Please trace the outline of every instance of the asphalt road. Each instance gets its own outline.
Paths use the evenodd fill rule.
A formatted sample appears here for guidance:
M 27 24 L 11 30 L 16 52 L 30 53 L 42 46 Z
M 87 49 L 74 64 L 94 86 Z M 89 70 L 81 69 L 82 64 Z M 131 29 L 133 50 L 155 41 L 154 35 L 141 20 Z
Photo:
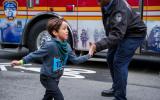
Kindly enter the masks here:
M 107 89 L 111 88 L 112 82 L 108 68 L 105 62 L 90 61 L 86 62 L 86 63 L 78 65 L 69 64 L 66 66 L 64 74 L 60 82 L 60 87 L 64 95 L 65 99 L 66 100 L 112 100 L 112 97 L 102 97 L 100 93 L 103 89 Z M 44 93 L 44 89 L 41 85 L 39 81 L 39 72 L 41 64 L 33 63 L 30 64 L 25 66 L 22 66 L 18 68 L 13 68 L 7 64 L 12 60 L 15 59 L 20 59 L 28 53 L 25 51 L 22 52 L 14 52 L 10 53 L 6 52 L 0 52 L 0 70 L 1 68 L 0 75 L 0 100 L 41 100 L 41 97 L 42 99 Z M 142 61 L 132 61 L 129 67 L 129 75 L 128 79 L 127 96 L 128 100 L 160 100 L 160 65 L 159 63 L 155 63 Z

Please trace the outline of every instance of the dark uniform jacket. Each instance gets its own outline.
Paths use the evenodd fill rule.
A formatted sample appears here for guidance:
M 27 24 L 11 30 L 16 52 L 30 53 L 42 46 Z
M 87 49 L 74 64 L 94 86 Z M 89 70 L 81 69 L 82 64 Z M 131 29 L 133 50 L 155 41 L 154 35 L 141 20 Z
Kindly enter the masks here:
M 121 40 L 124 38 L 131 37 L 145 37 L 146 33 L 146 26 L 142 20 L 141 19 L 140 15 L 139 15 L 134 11 L 133 11 L 128 3 L 124 0 L 114 0 L 112 1 L 111 1 L 108 8 L 106 9 L 103 7 L 101 7 L 102 11 L 102 16 L 104 28 L 106 32 L 107 38 L 104 38 L 100 40 L 100 41 L 96 43 L 96 50 L 97 52 L 108 48 L 112 48 L 116 46 L 119 42 Z

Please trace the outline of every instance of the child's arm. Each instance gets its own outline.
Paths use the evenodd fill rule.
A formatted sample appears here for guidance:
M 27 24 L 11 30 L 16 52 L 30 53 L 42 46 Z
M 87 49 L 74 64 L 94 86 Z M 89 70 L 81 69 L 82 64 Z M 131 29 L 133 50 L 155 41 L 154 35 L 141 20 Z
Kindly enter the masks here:
M 69 51 L 68 60 L 70 61 L 74 64 L 79 64 L 85 62 L 90 58 L 91 58 L 92 55 L 89 54 L 77 57 L 76 54 L 75 54 L 70 46 L 67 47 L 69 47 Z
M 44 45 L 39 49 L 35 51 L 30 53 L 26 56 L 22 58 L 22 59 L 18 61 L 19 60 L 14 60 L 11 62 L 12 66 L 19 65 L 21 65 L 26 64 L 35 60 L 41 59 L 42 58 L 47 55 L 48 55 L 48 54 L 50 47 L 50 45 L 49 47 L 47 43 Z

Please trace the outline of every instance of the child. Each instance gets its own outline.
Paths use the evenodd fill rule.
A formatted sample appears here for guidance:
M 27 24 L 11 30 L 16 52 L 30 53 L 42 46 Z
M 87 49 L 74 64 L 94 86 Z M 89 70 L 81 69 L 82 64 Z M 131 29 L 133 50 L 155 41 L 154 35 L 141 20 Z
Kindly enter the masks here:
M 47 41 L 41 48 L 36 51 L 33 52 L 24 57 L 23 58 L 23 59 L 19 61 L 15 60 L 11 62 L 13 66 L 15 65 L 19 65 L 28 63 L 36 59 L 43 59 L 43 66 L 41 67 L 40 76 L 40 81 L 46 90 L 43 100 L 52 100 L 54 97 L 54 100 L 64 100 L 64 98 L 58 86 L 59 80 L 63 73 L 64 67 L 67 61 L 68 60 L 76 64 L 82 63 L 88 60 L 91 56 L 92 54 L 90 49 L 89 54 L 83 56 L 77 57 L 76 56 L 74 52 L 72 50 L 70 46 L 67 42 L 66 40 L 68 39 L 68 28 L 67 30 L 68 25 L 66 21 L 64 19 L 60 18 L 50 18 L 47 25 L 47 29 L 50 35 L 52 36 L 51 41 Z

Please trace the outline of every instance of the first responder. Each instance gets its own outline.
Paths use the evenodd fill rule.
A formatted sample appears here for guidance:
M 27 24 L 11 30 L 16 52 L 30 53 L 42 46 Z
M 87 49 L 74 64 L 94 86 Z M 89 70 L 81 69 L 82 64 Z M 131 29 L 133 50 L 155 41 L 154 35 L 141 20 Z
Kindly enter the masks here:
M 132 9 L 128 3 L 124 0 L 99 0 L 99 2 L 101 6 L 102 14 L 102 18 L 104 27 L 107 37 L 102 39 L 96 43 L 92 43 L 91 46 L 93 53 L 96 51 L 97 52 L 108 48 L 109 49 L 107 55 L 107 62 L 110 69 L 111 76 L 113 81 L 113 84 L 111 89 L 102 91 L 102 96 L 114 96 L 114 100 L 127 100 L 126 95 L 126 91 L 128 72 L 128 66 L 137 48 L 142 44 L 144 39 L 145 39 L 146 33 L 146 26 L 139 15 L 134 11 Z

